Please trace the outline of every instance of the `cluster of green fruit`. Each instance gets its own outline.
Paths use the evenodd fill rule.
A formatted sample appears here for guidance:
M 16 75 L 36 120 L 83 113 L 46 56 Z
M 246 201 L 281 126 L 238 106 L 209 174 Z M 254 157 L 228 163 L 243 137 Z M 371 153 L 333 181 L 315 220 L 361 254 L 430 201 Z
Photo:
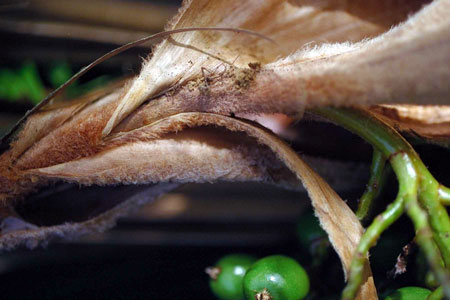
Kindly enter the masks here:
M 252 256 L 241 254 L 228 255 L 219 260 L 214 267 L 207 268 L 206 271 L 210 276 L 210 287 L 214 294 L 221 300 L 238 300 L 242 299 L 253 300 L 300 300 L 305 298 L 309 291 L 309 278 L 303 267 L 296 261 L 289 257 L 281 255 L 275 255 L 266 257 L 259 260 Z
M 258 260 L 253 256 L 242 254 L 232 254 L 223 257 L 212 267 L 207 267 L 206 272 L 210 277 L 210 288 L 217 298 L 223 300 L 300 300 L 305 298 L 309 291 L 310 284 L 308 275 L 302 266 L 296 261 L 289 257 L 281 255 L 268 256 Z M 432 291 L 419 287 L 404 287 L 396 290 L 384 299 L 387 300 L 426 300 Z
M 7 68 L 0 68 L 0 99 L 12 102 L 23 100 L 28 100 L 33 104 L 37 104 L 43 99 L 47 92 L 43 79 L 36 65 L 33 61 L 25 61 L 20 68 L 15 70 Z M 50 64 L 47 70 L 46 79 L 52 88 L 57 88 L 71 78 L 73 74 L 71 66 L 66 62 L 55 62 Z M 65 90 L 64 98 L 73 98 L 81 95 L 91 90 L 102 86 L 111 80 L 111 76 L 103 75 L 82 84 L 75 82 Z

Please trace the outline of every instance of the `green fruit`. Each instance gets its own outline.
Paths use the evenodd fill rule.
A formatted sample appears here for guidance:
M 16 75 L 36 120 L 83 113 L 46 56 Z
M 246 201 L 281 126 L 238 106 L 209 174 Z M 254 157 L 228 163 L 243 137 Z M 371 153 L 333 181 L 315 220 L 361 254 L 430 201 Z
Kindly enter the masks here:
M 328 239 L 326 232 L 322 229 L 317 218 L 313 212 L 303 214 L 297 223 L 297 234 L 298 240 L 303 249 L 307 249 L 312 256 L 317 260 L 318 259 L 317 263 L 320 263 L 326 256 L 330 245 Z
M 226 255 L 218 261 L 214 267 L 210 267 L 206 269 L 206 273 L 211 276 L 210 287 L 213 292 L 219 299 L 226 300 L 240 300 L 244 299 L 243 290 L 243 278 L 246 272 L 249 268 L 256 260 L 256 258 L 252 256 L 240 254 Z
M 254 263 L 247 272 L 244 278 L 244 293 L 247 300 L 301 300 L 308 294 L 309 288 L 309 279 L 305 269 L 293 259 L 286 256 L 278 255 L 274 255 L 263 258 Z
M 307 213 L 301 216 L 297 223 L 297 236 L 300 243 L 303 248 L 308 249 L 313 242 L 319 239 L 323 238 L 327 238 L 327 233 L 319 226 L 319 221 L 315 215 L 311 212 L 312 213 Z
M 391 294 L 384 299 L 386 300 L 425 300 L 431 293 L 431 291 L 427 289 L 419 287 L 405 287 L 398 289 Z

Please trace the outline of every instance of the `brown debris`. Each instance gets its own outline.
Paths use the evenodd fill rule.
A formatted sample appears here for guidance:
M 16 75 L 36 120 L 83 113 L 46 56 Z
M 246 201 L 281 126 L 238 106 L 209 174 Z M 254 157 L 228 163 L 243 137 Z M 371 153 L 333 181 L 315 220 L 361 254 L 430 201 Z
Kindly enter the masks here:
M 234 72 L 235 83 L 239 88 L 243 89 L 247 89 L 254 80 L 256 75 L 261 69 L 261 64 L 259 63 L 249 63 L 247 68 L 237 68 Z
M 205 269 L 205 273 L 213 280 L 217 280 L 218 277 L 221 271 L 222 270 L 218 267 L 208 267 Z
M 394 269 L 389 272 L 387 276 L 394 278 L 394 279 L 398 276 L 403 274 L 406 273 L 407 269 L 408 258 L 417 248 L 414 240 L 406 245 L 402 248 L 402 252 L 398 255 L 396 263 Z

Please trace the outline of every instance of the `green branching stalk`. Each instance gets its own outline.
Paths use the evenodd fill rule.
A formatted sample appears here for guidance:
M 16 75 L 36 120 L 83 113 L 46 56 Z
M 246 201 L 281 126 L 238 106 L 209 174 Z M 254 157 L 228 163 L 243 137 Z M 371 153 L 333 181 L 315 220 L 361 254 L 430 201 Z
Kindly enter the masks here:
M 399 207 L 400 211 L 394 210 L 393 205 L 400 203 L 404 204 L 404 208 L 414 225 L 418 243 L 424 252 L 432 270 L 442 286 L 444 294 L 450 297 L 450 280 L 448 272 L 450 268 L 450 219 L 444 205 L 450 202 L 450 190 L 439 183 L 430 173 L 414 150 L 402 136 L 392 128 L 371 114 L 362 110 L 348 109 L 322 108 L 314 111 L 362 137 L 376 148 L 382 154 L 387 157 L 397 177 L 399 184 L 399 192 L 396 200 L 388 207 L 386 211 L 375 219 L 363 235 L 353 259 L 350 271 L 349 282 L 343 292 L 343 299 L 349 300 L 354 298 L 361 283 L 362 265 L 370 248 L 381 234 L 396 218 L 386 221 L 382 219 L 390 211 L 400 215 L 403 211 L 403 205 Z M 441 267 L 441 259 L 445 264 L 446 268 Z
M 440 265 L 441 256 L 432 238 L 433 234 L 431 229 L 428 224 L 427 219 L 427 215 L 425 211 L 421 209 L 419 205 L 416 200 L 412 200 L 408 209 L 407 209 L 409 217 L 412 219 L 416 230 L 417 239 L 416 239 L 419 245 L 425 253 L 427 260 L 431 267 L 435 275 L 441 284 L 441 287 L 443 287 L 443 292 L 448 296 L 450 292 L 450 279 L 447 271 L 443 268 Z
M 378 196 L 380 191 L 386 180 L 387 174 L 385 167 L 386 165 L 386 158 L 381 152 L 374 148 L 371 167 L 370 170 L 370 178 L 365 191 L 363 195 L 361 196 L 356 214 L 356 215 L 360 221 L 364 220 L 368 215 L 374 199 Z
M 381 233 L 400 217 L 404 210 L 404 195 L 399 193 L 395 201 L 387 207 L 387 209 L 381 214 L 376 217 L 373 222 L 362 236 L 351 264 L 350 269 L 348 284 L 344 290 L 342 295 L 342 299 L 353 299 L 355 296 L 358 289 L 362 282 L 364 263 L 367 258 L 368 251 L 377 241 Z
M 442 255 L 441 257 L 442 249 L 438 249 L 438 245 L 433 238 L 434 234 L 432 228 L 429 223 L 429 219 L 431 219 L 425 210 L 419 205 L 418 198 L 418 184 L 422 181 L 420 180 L 421 174 L 416 169 L 414 161 L 406 153 L 400 153 L 391 158 L 391 164 L 398 177 L 400 190 L 407 188 L 405 195 L 405 208 L 408 215 L 413 222 L 416 233 L 416 240 L 423 251 L 431 268 L 441 284 L 442 284 L 445 292 L 450 294 L 450 279 L 447 272 L 441 265 Z M 438 202 L 436 198 L 434 202 Z
M 440 185 L 438 190 L 439 200 L 440 200 L 442 204 L 447 206 L 450 205 L 450 189 L 444 186 Z
M 441 253 L 446 267 L 450 270 L 450 219 L 446 209 L 439 199 L 439 187 L 441 186 L 433 177 L 421 161 L 416 161 L 416 167 L 421 178 L 420 183 L 420 195 L 419 199 L 421 204 L 427 211 L 429 215 L 429 220 L 433 233 L 434 240 L 435 240 Z

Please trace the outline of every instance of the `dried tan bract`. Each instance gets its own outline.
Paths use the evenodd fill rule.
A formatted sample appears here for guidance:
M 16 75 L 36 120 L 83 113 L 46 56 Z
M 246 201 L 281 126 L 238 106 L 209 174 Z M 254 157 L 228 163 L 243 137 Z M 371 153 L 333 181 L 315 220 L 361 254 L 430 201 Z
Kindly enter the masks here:
M 307 108 L 322 106 L 363 106 L 388 104 L 371 108 L 405 130 L 412 130 L 431 139 L 438 137 L 425 130 L 418 130 L 423 124 L 439 126 L 439 138 L 447 138 L 450 132 L 447 107 L 438 114 L 431 108 L 400 106 L 396 104 L 448 104 L 450 93 L 450 1 L 434 1 L 424 6 L 425 1 L 255 1 L 216 1 L 195 0 L 186 2 L 166 29 L 197 27 L 226 27 L 252 30 L 273 39 L 276 44 L 260 37 L 237 32 L 197 31 L 174 34 L 160 43 L 137 77 L 66 105 L 48 105 L 30 116 L 8 149 L 0 157 L 0 217 L 3 221 L 0 236 L 0 249 L 9 249 L 24 244 L 31 247 L 54 238 L 67 237 L 108 228 L 116 218 L 184 182 L 243 181 L 259 181 L 299 190 L 301 182 L 307 189 L 318 217 L 347 271 L 363 229 L 353 212 L 323 179 L 316 173 L 286 144 L 274 134 L 254 123 L 233 117 L 264 113 L 281 113 L 297 119 Z M 22 223 L 14 208 L 39 188 L 61 181 L 90 186 L 151 184 L 144 189 L 137 189 L 121 202 L 77 223 L 38 226 Z M 358 295 L 359 299 L 378 299 L 367 261 L 364 284 Z

